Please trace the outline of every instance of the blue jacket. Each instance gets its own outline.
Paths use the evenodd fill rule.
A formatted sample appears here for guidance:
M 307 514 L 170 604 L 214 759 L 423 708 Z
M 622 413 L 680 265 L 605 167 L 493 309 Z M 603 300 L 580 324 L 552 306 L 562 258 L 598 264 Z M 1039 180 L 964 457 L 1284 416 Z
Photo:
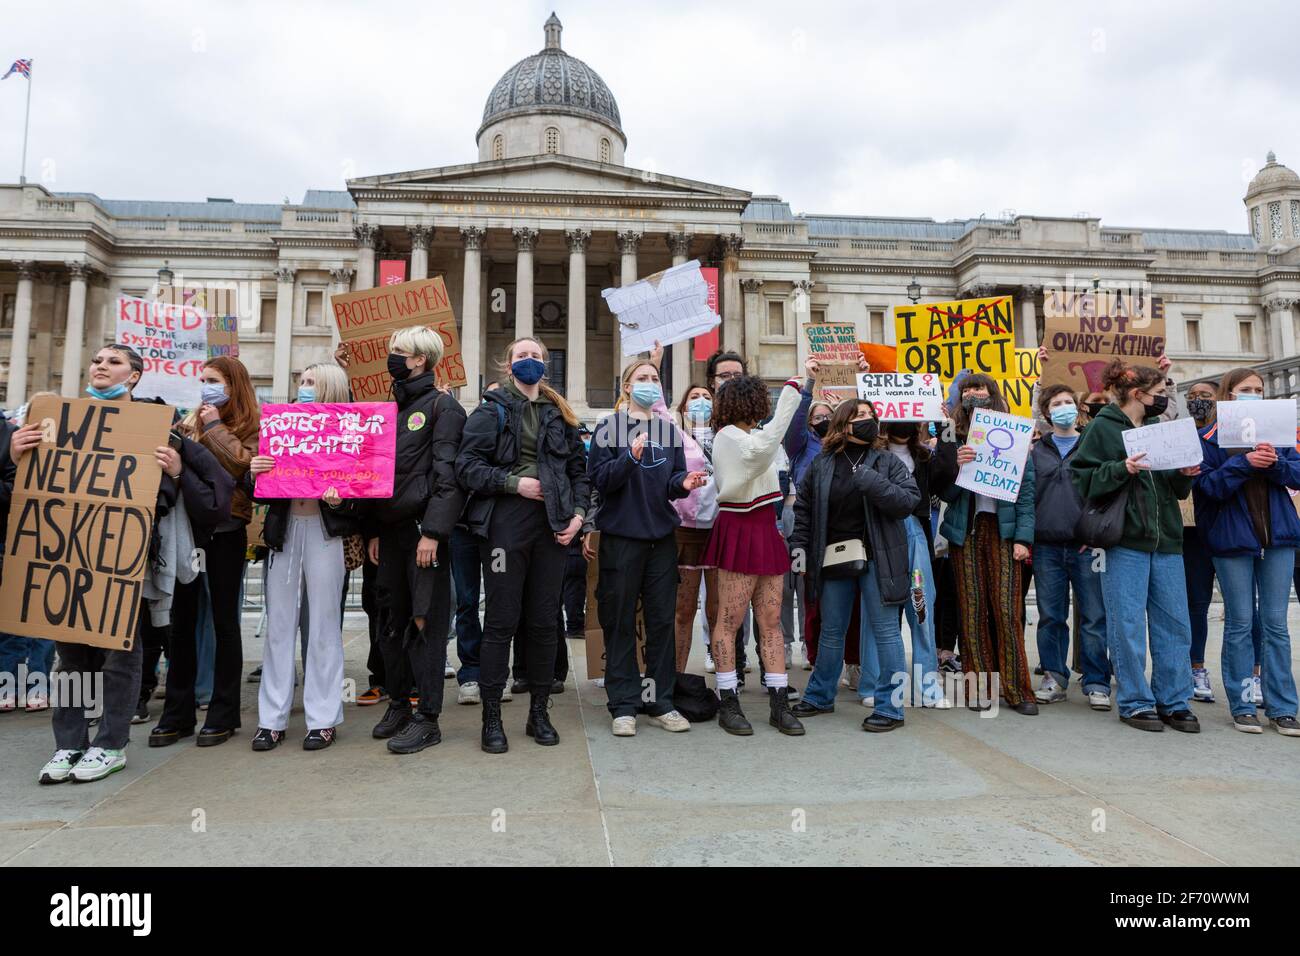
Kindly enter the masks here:
M 802 399 L 783 439 L 784 449 L 790 460 L 790 478 L 793 485 L 798 486 L 802 481 L 808 467 L 821 451 L 821 440 L 808 428 L 808 417 L 813 398 L 812 392 L 807 386 L 801 390 Z
M 1269 548 L 1300 548 L 1300 522 L 1287 489 L 1300 489 L 1300 456 L 1293 447 L 1277 447 L 1278 460 L 1271 468 L 1257 470 L 1246 460 L 1244 452 L 1230 453 L 1220 448 L 1217 442 L 1217 422 L 1199 430 L 1204 457 L 1200 473 L 1193 482 L 1193 498 L 1196 522 L 1202 540 L 1212 555 L 1225 557 L 1257 554 L 1265 546 L 1259 540 L 1250 517 L 1244 486 L 1251 478 L 1263 478 L 1268 481 L 1271 542 Z

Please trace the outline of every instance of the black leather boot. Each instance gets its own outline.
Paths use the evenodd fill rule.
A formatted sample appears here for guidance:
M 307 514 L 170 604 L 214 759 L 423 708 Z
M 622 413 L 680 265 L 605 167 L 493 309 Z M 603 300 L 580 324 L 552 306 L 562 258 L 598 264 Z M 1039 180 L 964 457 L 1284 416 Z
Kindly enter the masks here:
M 789 704 L 787 687 L 769 688 L 770 713 L 769 722 L 771 726 L 775 727 L 783 734 L 793 736 L 801 736 L 805 734 L 805 729 L 802 724 L 792 712 Z
M 746 736 L 753 735 L 752 727 L 743 714 L 736 690 L 721 690 L 718 717 L 719 726 L 726 732 L 733 735 Z
M 549 693 L 545 692 L 541 693 L 533 692 L 530 698 L 530 707 L 525 729 L 526 735 L 534 738 L 536 743 L 543 746 L 550 746 L 557 745 L 560 739 L 558 733 L 549 720 L 548 714 L 549 702 Z
M 508 752 L 508 744 L 501 718 L 501 705 L 499 700 L 495 701 L 484 699 L 482 703 L 482 725 L 481 748 L 484 752 L 497 754 Z

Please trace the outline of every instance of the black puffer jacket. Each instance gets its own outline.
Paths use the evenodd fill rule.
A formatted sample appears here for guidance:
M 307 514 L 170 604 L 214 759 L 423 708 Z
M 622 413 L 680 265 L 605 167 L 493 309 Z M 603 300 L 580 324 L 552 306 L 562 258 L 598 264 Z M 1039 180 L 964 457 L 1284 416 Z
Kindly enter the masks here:
M 497 497 L 506 493 L 506 479 L 520 457 L 520 422 L 525 402 L 502 388 L 486 392 L 481 404 L 469 415 L 456 465 L 457 478 L 470 496 L 462 523 L 476 537 L 485 539 Z M 537 466 L 550 528 L 557 533 L 566 530 L 573 517 L 587 512 L 590 502 L 590 486 L 587 474 L 585 449 L 576 426 L 567 423 L 558 407 L 550 403 L 539 403 Z
M 178 479 L 169 480 L 164 474 L 159 491 L 157 518 L 164 516 L 175 502 L 177 493 L 182 496 L 196 548 L 208 545 L 215 527 L 230 519 L 236 481 L 212 453 L 200 443 L 182 437 L 180 452 L 182 471 Z M 178 411 L 173 410 L 173 430 L 177 430 L 181 418 Z M 156 404 L 166 404 L 160 397 L 139 400 Z
M 453 397 L 437 388 L 434 373 L 427 372 L 393 384 L 398 408 L 394 490 L 391 498 L 370 500 L 363 523 L 363 534 L 368 540 L 378 535 L 380 526 L 391 526 L 414 520 L 418 521 L 422 535 L 447 540 L 464 506 L 464 494 L 456 480 L 456 458 L 466 420 L 464 409 Z
M 909 598 L 911 565 L 904 518 L 912 514 L 920 499 L 916 482 L 901 460 L 890 452 L 873 449 L 854 475 L 855 484 L 865 498 L 867 544 L 874 563 L 883 604 L 897 605 Z M 820 594 L 822 560 L 827 546 L 827 528 L 835 455 L 824 450 L 809 464 L 799 485 L 795 503 L 795 526 L 789 540 L 792 550 L 802 548 L 805 556 L 805 586 L 809 594 Z

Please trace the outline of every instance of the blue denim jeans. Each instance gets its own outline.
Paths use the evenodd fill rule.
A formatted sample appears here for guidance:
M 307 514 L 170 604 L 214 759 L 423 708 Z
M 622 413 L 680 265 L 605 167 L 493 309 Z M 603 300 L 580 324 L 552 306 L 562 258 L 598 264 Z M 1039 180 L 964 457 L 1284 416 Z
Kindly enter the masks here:
M 466 530 L 455 528 L 450 538 L 451 566 L 455 608 L 454 626 L 460 667 L 456 674 L 458 684 L 480 681 L 480 652 L 482 640 L 482 628 L 479 616 L 482 568 L 478 541 Z
M 830 707 L 835 701 L 837 685 L 843 666 L 845 638 L 855 599 L 859 601 L 864 640 L 870 640 L 873 660 L 879 662 L 878 672 L 868 693 L 861 696 L 875 696 L 875 713 L 902 720 L 902 708 L 906 682 L 906 663 L 897 608 L 883 605 L 876 577 L 875 562 L 869 562 L 865 573 L 855 578 L 828 579 L 822 582 L 819 606 L 821 628 L 814 670 L 803 698 L 813 705 L 822 708 Z
M 16 682 L 20 665 L 26 664 L 28 677 L 38 674 L 48 677 L 52 667 L 55 653 L 55 641 L 0 633 L 0 674 L 12 674 Z
M 1251 642 L 1252 619 L 1257 615 L 1263 628 L 1260 660 L 1262 688 L 1267 716 L 1295 716 L 1297 712 L 1297 691 L 1291 665 L 1292 661 L 1287 616 L 1292 578 L 1295 568 L 1295 550 L 1290 548 L 1271 548 L 1263 551 L 1263 556 L 1253 555 L 1213 558 L 1225 604 L 1225 616 L 1221 662 L 1223 683 L 1230 711 L 1233 715 L 1254 713 L 1255 707 L 1250 689 L 1255 657 Z
M 910 568 L 920 571 L 925 602 L 925 621 L 919 622 L 910 598 L 901 606 L 900 613 L 905 614 L 908 622 L 912 653 L 910 662 L 911 706 L 917 706 L 922 703 L 919 697 L 931 704 L 943 695 L 942 682 L 938 672 L 938 661 L 934 627 L 935 623 L 936 589 L 929 545 L 922 525 L 915 516 L 908 516 L 904 523 L 908 538 Z
M 1107 645 L 1117 684 L 1117 704 L 1122 717 L 1153 710 L 1166 714 L 1189 709 L 1193 688 L 1191 670 L 1188 664 L 1191 640 L 1186 589 L 1181 554 L 1148 553 L 1120 547 L 1107 549 L 1101 580 L 1106 616 Z M 1152 677 L 1149 685 L 1145 676 L 1148 642 L 1152 661 Z
M 1216 571 L 1215 561 L 1206 549 L 1197 527 L 1184 527 L 1184 569 L 1187 586 L 1192 640 L 1190 660 L 1194 664 L 1201 664 L 1205 661 L 1206 647 L 1208 636 L 1208 611 L 1213 598 L 1213 589 Z M 1253 617 L 1251 633 L 1255 667 L 1261 664 L 1262 628 L 1256 601 L 1256 611 Z
M 1039 616 L 1037 637 L 1040 665 L 1064 688 L 1068 685 L 1070 670 L 1068 655 L 1071 629 L 1069 612 L 1072 587 L 1080 624 L 1080 663 L 1083 671 L 1082 684 L 1085 693 L 1110 693 L 1111 669 L 1106 650 L 1106 616 L 1100 574 L 1092 570 L 1094 555 L 1090 549 L 1080 552 L 1076 546 L 1038 542 L 1033 547 L 1033 571 Z

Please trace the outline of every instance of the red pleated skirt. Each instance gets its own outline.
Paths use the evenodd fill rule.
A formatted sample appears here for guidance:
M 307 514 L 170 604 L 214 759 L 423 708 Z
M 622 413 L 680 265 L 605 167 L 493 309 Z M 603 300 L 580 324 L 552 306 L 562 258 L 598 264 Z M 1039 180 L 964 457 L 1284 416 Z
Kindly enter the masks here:
M 790 560 L 786 544 L 778 529 L 774 504 L 768 504 L 748 512 L 720 511 L 716 520 L 701 562 L 704 566 L 715 566 L 721 569 L 749 575 L 782 575 L 790 570 Z

